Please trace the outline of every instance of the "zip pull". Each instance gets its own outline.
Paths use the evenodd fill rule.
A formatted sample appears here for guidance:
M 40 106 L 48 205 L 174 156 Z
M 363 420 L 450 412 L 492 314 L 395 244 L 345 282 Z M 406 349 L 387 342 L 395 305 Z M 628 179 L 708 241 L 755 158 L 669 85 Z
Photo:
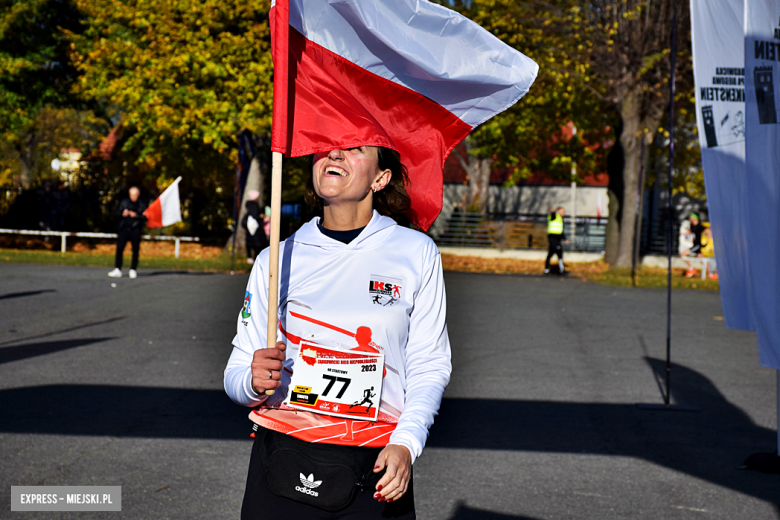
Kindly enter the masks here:
M 356 486 L 360 488 L 362 492 L 366 491 L 366 487 L 369 479 L 370 473 L 366 473 L 361 476 L 361 480 L 355 484 L 357 485 Z

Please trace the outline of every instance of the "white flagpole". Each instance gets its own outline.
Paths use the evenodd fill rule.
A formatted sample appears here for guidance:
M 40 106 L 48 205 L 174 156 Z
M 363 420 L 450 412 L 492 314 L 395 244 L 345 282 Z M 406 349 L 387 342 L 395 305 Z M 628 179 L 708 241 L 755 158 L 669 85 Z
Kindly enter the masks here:
M 268 281 L 268 316 L 267 339 L 267 348 L 275 348 L 276 341 L 279 283 L 279 251 L 282 183 L 282 154 L 278 152 L 272 152 L 271 212 L 270 221 L 270 251 Z M 270 389 L 264 392 L 268 395 L 273 395 L 275 391 Z

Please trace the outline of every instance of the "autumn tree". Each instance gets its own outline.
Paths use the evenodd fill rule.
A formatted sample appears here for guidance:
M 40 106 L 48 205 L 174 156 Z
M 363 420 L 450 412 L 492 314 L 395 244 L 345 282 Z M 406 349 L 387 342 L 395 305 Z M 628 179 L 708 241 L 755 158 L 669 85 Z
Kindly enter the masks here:
M 156 165 L 170 150 L 185 151 L 195 142 L 206 144 L 219 154 L 234 160 L 236 135 L 244 128 L 261 135 L 270 128 L 272 63 L 269 51 L 268 2 L 242 2 L 235 0 L 188 0 L 177 2 L 162 0 L 75 0 L 86 17 L 86 29 L 83 35 L 74 37 L 76 63 L 82 74 L 77 91 L 86 98 L 106 100 L 121 107 L 123 127 L 133 134 L 124 145 L 126 149 L 138 148 L 140 158 Z M 185 152 L 182 157 L 190 168 L 199 161 Z
M 71 0 L 1 0 L 0 5 L 0 133 L 4 139 L 3 152 L 4 172 L 7 176 L 18 168 L 22 184 L 28 186 L 41 166 L 40 161 L 57 143 L 52 143 L 51 138 L 63 134 L 51 126 L 59 120 L 70 126 L 80 117 L 66 110 L 77 106 L 77 101 L 70 92 L 77 74 L 69 59 L 69 43 L 64 31 L 79 31 L 78 12 Z
M 575 34 L 577 41 L 588 51 L 588 77 L 600 87 L 594 91 L 619 117 L 617 134 L 618 171 L 610 173 L 610 218 L 616 226 L 613 234 L 608 229 L 606 262 L 621 267 L 631 266 L 635 234 L 636 198 L 631 195 L 638 182 L 642 143 L 650 144 L 668 111 L 670 98 L 671 52 L 676 54 L 676 76 L 684 82 L 691 80 L 690 40 L 688 3 L 677 0 L 625 0 L 619 3 L 608 0 L 594 0 L 582 3 L 571 15 L 572 27 L 578 29 Z M 670 49 L 670 43 L 675 5 L 677 10 L 677 49 Z
M 182 189 L 207 184 L 203 182 L 207 176 L 220 178 L 216 188 L 232 191 L 232 179 L 237 158 L 236 136 L 245 129 L 253 133 L 261 152 L 267 146 L 272 104 L 272 67 L 268 18 L 270 0 L 247 2 L 234 0 L 74 0 L 85 16 L 83 35 L 74 35 L 74 60 L 81 74 L 76 90 L 84 98 L 118 106 L 124 152 L 134 154 L 136 166 L 146 172 L 146 177 L 164 184 L 179 175 L 184 176 Z M 259 164 L 265 170 L 265 160 Z
M 541 169 L 554 178 L 579 181 L 585 174 L 599 172 L 601 154 L 594 153 L 594 145 L 607 141 L 608 120 L 599 86 L 590 84 L 587 73 L 589 66 L 587 50 L 580 44 L 575 44 L 571 26 L 572 13 L 578 8 L 575 0 L 560 1 L 553 3 L 534 1 L 517 2 L 513 0 L 473 0 L 469 2 L 447 2 L 503 41 L 536 61 L 540 67 L 538 77 L 528 93 L 515 105 L 479 127 L 465 142 L 466 156 L 453 152 L 469 176 L 468 205 L 477 210 L 485 210 L 491 168 L 494 164 L 514 167 L 514 172 L 505 184 L 510 186 Z M 563 137 L 562 128 L 573 125 L 577 130 L 575 134 Z M 573 169 L 578 174 L 572 179 Z
M 18 138 L 0 141 L 0 185 L 8 185 L 15 179 L 24 179 L 23 185 L 28 186 L 32 180 L 45 180 L 58 174 L 51 169 L 51 160 L 60 157 L 62 149 L 75 148 L 83 152 L 85 156 L 97 147 L 105 131 L 104 121 L 89 110 L 81 110 L 74 108 L 60 108 L 44 105 L 21 134 L 14 134 Z
M 678 89 L 685 94 L 692 81 L 688 5 L 680 0 L 592 0 L 530 0 L 523 2 L 504 0 L 473 0 L 469 2 L 455 2 L 466 14 L 505 42 L 536 60 L 540 66 L 539 77 L 523 101 L 473 133 L 478 146 L 471 146 L 471 154 L 486 160 L 496 158 L 510 165 L 518 165 L 518 178 L 531 167 L 542 168 L 564 179 L 567 168 L 576 163 L 579 171 L 593 166 L 594 155 L 588 153 L 588 144 L 608 141 L 605 131 L 615 131 L 612 161 L 601 166 L 610 168 L 610 217 L 606 260 L 613 265 L 627 266 L 631 263 L 635 232 L 636 198 L 630 195 L 637 184 L 642 141 L 650 145 L 656 133 L 667 131 L 662 128 L 669 104 L 670 40 L 674 4 L 678 8 L 676 58 Z M 581 131 L 568 150 L 556 150 L 551 141 L 568 119 Z

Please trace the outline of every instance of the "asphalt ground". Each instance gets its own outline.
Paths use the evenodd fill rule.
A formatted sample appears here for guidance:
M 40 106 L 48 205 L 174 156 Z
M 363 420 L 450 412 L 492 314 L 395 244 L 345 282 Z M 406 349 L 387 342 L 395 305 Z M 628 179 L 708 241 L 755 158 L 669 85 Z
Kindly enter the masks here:
M 420 519 L 764 519 L 780 517 L 780 476 L 736 469 L 751 452 L 775 450 L 775 372 L 759 366 L 754 334 L 725 329 L 718 293 L 682 290 L 674 292 L 672 402 L 698 407 L 698 412 L 643 410 L 636 403 L 662 404 L 666 291 L 607 287 L 566 278 L 446 273 L 449 331 L 453 349 L 453 377 L 425 451 L 415 465 L 415 498 Z M 0 518 L 238 519 L 251 444 L 247 410 L 231 403 L 222 390 L 223 372 L 248 276 L 141 270 L 138 280 L 110 280 L 102 268 L 0 264 Z M 10 512 L 11 485 L 122 485 L 122 513 Z

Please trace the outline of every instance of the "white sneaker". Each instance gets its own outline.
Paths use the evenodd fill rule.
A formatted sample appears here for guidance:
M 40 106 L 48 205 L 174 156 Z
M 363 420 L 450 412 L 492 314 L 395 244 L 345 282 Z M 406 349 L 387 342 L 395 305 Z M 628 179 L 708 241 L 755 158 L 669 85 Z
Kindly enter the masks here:
M 548 269 L 544 269 L 544 274 L 549 274 L 550 272 L 550 270 Z
M 137 274 L 136 270 L 132 269 L 129 272 L 129 277 L 130 279 L 134 279 L 137 278 Z
M 120 269 L 119 268 L 115 268 L 107 274 L 109 275 L 107 276 L 114 278 L 120 278 L 122 277 L 122 273 Z

